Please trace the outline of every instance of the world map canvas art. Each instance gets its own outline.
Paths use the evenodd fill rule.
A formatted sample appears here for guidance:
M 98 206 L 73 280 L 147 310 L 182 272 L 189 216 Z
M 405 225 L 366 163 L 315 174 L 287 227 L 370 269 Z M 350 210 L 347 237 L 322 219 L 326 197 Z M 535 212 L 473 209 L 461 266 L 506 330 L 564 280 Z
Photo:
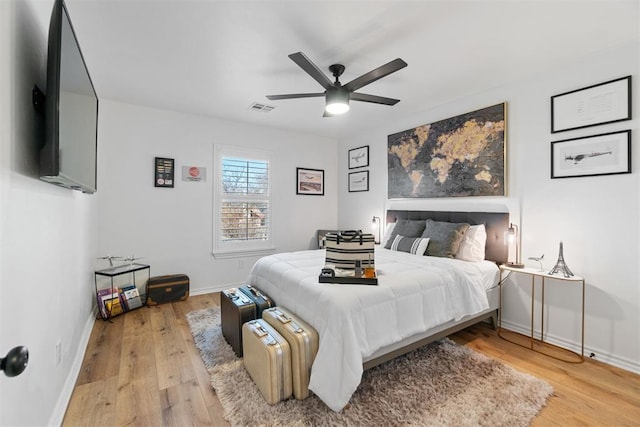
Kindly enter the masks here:
M 505 166 L 506 102 L 397 133 L 388 136 L 388 198 L 425 198 L 475 196 L 505 196 Z

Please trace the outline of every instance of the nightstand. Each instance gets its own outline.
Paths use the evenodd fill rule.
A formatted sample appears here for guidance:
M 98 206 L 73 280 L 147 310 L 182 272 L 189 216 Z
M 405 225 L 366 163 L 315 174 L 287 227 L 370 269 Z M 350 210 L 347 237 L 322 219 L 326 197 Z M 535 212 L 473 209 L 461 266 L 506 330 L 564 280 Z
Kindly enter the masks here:
M 500 265 L 499 299 L 498 334 L 501 338 L 513 343 L 523 346 L 522 344 L 505 338 L 502 334 L 502 288 L 507 277 L 512 273 L 528 275 L 531 277 L 531 320 L 529 344 L 528 348 L 535 351 L 534 347 L 534 343 L 541 343 L 558 348 L 562 348 L 551 344 L 544 342 L 544 316 L 545 294 L 545 282 L 549 280 L 554 281 L 565 281 L 580 285 L 582 289 L 582 308 L 581 331 L 581 354 L 569 349 L 563 348 L 561 349 L 578 357 L 578 361 L 567 360 L 541 352 L 542 353 L 563 361 L 573 363 L 580 363 L 584 362 L 584 341 L 585 309 L 585 279 L 579 276 L 575 276 L 565 277 L 561 275 L 552 275 L 534 268 L 515 268 L 504 265 Z M 536 279 L 541 281 L 541 316 L 540 339 L 534 338 L 535 298 L 535 287 Z

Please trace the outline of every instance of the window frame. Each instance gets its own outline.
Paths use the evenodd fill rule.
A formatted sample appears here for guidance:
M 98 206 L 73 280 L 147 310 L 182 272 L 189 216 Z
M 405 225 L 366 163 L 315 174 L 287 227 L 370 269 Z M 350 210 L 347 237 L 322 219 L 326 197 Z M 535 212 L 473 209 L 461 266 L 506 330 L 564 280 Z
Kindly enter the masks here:
M 229 258 L 268 254 L 276 252 L 273 239 L 274 233 L 274 228 L 273 179 L 273 156 L 271 152 L 265 150 L 225 145 L 214 145 L 214 162 L 213 209 L 213 244 L 212 253 L 215 258 Z M 250 241 L 240 241 L 226 242 L 222 240 L 222 216 L 221 209 L 223 200 L 236 197 L 229 197 L 223 192 L 222 170 L 223 172 L 222 160 L 229 157 L 264 162 L 268 162 L 268 192 L 266 196 L 249 195 L 245 197 L 237 197 L 239 199 L 259 201 L 265 200 L 268 204 L 268 228 L 266 240 Z

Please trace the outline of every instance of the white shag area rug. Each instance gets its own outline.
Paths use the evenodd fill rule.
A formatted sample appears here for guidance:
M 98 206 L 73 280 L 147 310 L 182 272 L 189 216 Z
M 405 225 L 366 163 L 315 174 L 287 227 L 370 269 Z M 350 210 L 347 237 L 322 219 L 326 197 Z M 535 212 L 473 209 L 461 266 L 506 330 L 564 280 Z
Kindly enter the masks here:
M 314 394 L 302 401 L 292 398 L 274 405 L 267 404 L 243 366 L 223 337 L 220 325 L 220 309 L 216 307 L 187 313 L 187 318 L 194 338 L 224 411 L 224 417 L 234 426 L 483 426 L 528 426 L 542 408 L 553 391 L 552 387 L 544 381 L 527 374 L 521 373 L 497 361 L 475 352 L 448 339 L 441 340 L 364 372 L 361 384 L 346 407 L 338 413 L 331 410 Z

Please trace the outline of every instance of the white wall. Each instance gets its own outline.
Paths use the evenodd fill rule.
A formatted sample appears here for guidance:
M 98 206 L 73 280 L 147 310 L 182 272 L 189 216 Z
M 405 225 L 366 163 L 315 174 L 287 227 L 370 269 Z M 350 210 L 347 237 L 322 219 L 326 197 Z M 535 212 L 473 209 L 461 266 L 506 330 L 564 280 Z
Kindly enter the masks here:
M 272 178 L 274 239 L 278 252 L 312 248 L 316 229 L 337 227 L 337 141 L 329 139 L 217 119 L 137 106 L 115 102 L 103 101 L 100 109 L 98 195 L 99 251 L 101 255 L 114 255 L 144 257 L 139 262 L 151 264 L 151 275 L 185 273 L 190 276 L 192 293 L 220 290 L 244 282 L 257 257 L 244 257 L 229 259 L 216 259 L 212 256 L 213 190 L 213 144 L 221 144 L 256 148 L 273 152 Z M 295 195 L 296 166 L 325 170 L 325 196 Z M 156 188 L 153 184 L 153 168 L 155 156 L 175 158 L 175 188 Z M 182 182 L 181 166 L 198 166 L 207 168 L 207 182 Z
M 340 145 L 339 210 L 339 227 L 344 228 L 361 227 L 369 223 L 372 215 L 383 215 L 383 208 L 449 210 L 508 210 L 513 221 L 522 226 L 522 260 L 545 253 L 545 267 L 551 269 L 557 260 L 559 241 L 564 241 L 564 258 L 573 272 L 586 278 L 586 354 L 592 353 L 599 359 L 640 373 L 640 229 L 640 187 L 636 170 L 639 166 L 638 97 L 640 82 L 640 44 L 636 41 L 568 64 L 553 64 L 549 71 L 427 111 L 415 113 L 392 127 L 378 128 L 342 141 Z M 508 102 L 508 197 L 398 200 L 387 200 L 387 135 L 498 103 Z M 550 135 L 550 97 L 556 94 L 620 77 L 633 74 L 633 120 L 619 123 Z M 633 174 L 550 180 L 550 142 L 580 136 L 590 135 L 632 128 Z M 580 292 L 577 286 L 551 282 L 546 287 L 545 332 L 548 340 L 580 350 Z M 521 277 L 507 286 L 503 318 L 506 326 L 523 331 L 528 329 L 530 318 L 529 278 Z M 367 144 L 371 149 L 370 192 L 347 193 L 347 150 Z
M 43 122 L 31 105 L 31 89 L 35 83 L 42 89 L 46 89 L 46 34 L 48 30 L 37 17 L 50 14 L 52 2 L 27 2 L 1 1 L 0 6 L 0 276 L 0 354 L 2 358 L 13 346 L 26 345 L 31 353 L 27 370 L 19 377 L 9 378 L 0 373 L 0 425 L 7 426 L 56 424 L 61 421 L 75 378 L 93 320 L 93 267 L 97 244 L 96 221 L 96 197 L 46 184 L 37 178 L 39 145 L 42 140 Z M 56 365 L 56 345 L 59 341 L 62 346 L 62 361 Z

